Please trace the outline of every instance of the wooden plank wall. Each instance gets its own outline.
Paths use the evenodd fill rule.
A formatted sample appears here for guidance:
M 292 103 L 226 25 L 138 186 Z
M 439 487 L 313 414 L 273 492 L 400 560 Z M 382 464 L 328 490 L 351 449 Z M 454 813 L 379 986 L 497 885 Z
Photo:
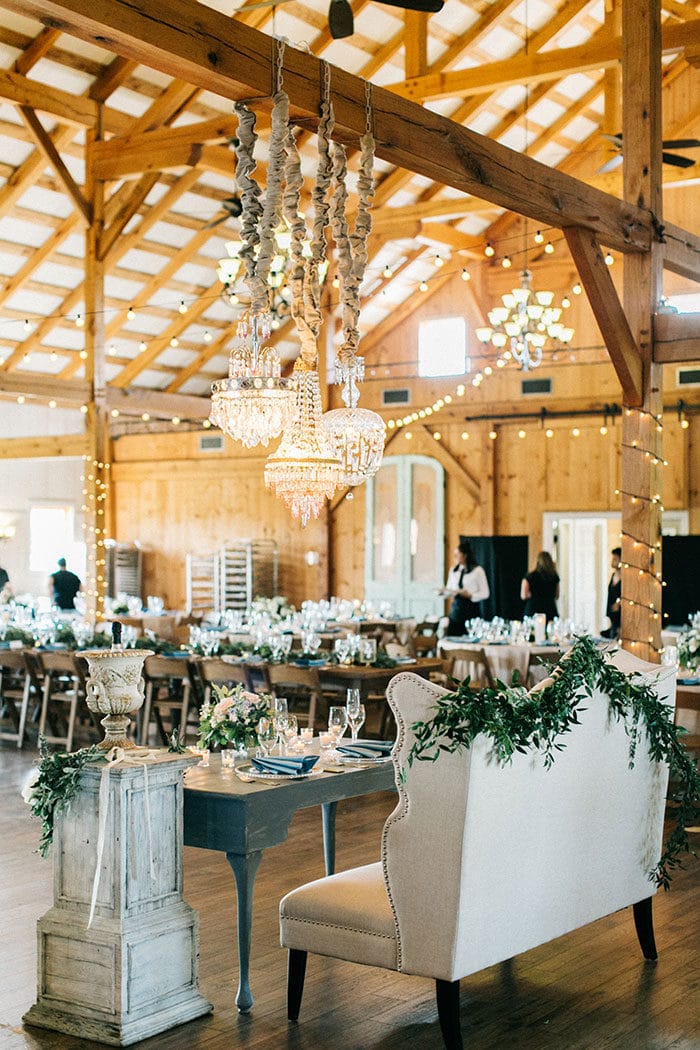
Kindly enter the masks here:
M 324 520 L 310 522 L 302 531 L 282 503 L 269 494 L 263 484 L 264 457 L 243 453 L 227 439 L 224 453 L 199 453 L 197 432 L 186 433 L 123 437 L 116 441 L 113 474 L 116 538 L 123 542 L 139 541 L 144 547 L 143 594 L 161 594 L 170 608 L 183 608 L 185 601 L 185 559 L 187 552 L 212 553 L 236 538 L 273 538 L 278 542 L 280 559 L 279 590 L 300 602 L 304 598 L 320 598 L 327 590 L 327 530 Z M 319 552 L 319 564 L 307 566 L 304 555 L 309 551 Z

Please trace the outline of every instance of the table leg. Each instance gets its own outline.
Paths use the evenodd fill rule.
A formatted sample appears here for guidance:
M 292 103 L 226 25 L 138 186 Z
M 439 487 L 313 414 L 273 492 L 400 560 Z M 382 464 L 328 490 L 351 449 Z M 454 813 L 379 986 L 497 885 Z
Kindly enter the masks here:
M 239 983 L 235 1002 L 240 1012 L 247 1013 L 254 1004 L 249 981 L 249 972 L 253 907 L 254 884 L 257 871 L 262 855 L 262 850 L 245 854 L 225 853 L 235 877 L 237 890 L 238 916 L 237 930 L 239 965 Z
M 335 828 L 337 805 L 337 801 L 322 803 L 323 840 L 324 850 L 325 871 L 327 876 L 333 874 L 335 870 Z

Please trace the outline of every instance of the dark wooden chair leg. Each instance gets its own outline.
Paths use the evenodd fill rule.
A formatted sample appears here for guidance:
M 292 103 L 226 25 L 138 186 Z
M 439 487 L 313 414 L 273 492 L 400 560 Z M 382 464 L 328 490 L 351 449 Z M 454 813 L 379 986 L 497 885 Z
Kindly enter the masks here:
M 460 984 L 459 980 L 452 982 L 437 979 L 436 984 L 436 996 L 439 1022 L 446 1050 L 463 1050 L 460 1020 Z
M 300 950 L 290 949 L 288 953 L 287 1007 L 288 1020 L 297 1021 L 299 1014 L 303 992 L 307 957 L 307 952 Z
M 633 905 L 635 927 L 642 953 L 647 960 L 656 960 L 658 956 L 654 938 L 652 904 L 653 898 L 649 897 Z

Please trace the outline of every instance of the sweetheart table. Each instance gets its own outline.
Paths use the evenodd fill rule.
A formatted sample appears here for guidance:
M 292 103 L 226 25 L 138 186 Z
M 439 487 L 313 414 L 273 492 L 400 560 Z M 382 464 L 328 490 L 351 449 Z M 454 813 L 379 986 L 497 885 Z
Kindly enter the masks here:
M 347 766 L 337 771 L 315 774 L 304 779 L 275 782 L 258 781 L 244 782 L 233 772 L 221 772 L 220 755 L 213 755 L 209 767 L 199 766 L 189 769 L 185 778 L 184 803 L 184 845 L 224 852 L 235 877 L 238 907 L 237 936 L 239 964 L 239 983 L 235 1002 L 241 1012 L 249 1012 L 253 1003 L 249 976 L 254 884 L 263 849 L 282 843 L 287 838 L 290 821 L 297 810 L 318 805 L 322 807 L 323 844 L 326 874 L 334 873 L 335 855 L 335 817 L 338 800 L 394 789 L 394 769 L 390 761 L 369 766 Z

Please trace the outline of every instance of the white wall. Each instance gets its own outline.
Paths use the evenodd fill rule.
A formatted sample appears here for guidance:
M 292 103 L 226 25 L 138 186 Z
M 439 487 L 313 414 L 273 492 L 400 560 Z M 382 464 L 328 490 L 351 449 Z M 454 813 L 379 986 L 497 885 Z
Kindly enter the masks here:
M 56 569 L 56 565 L 47 565 L 45 572 L 29 572 L 29 512 L 32 505 L 57 502 L 74 505 L 76 519 L 75 543 L 82 546 L 82 486 L 80 480 L 83 464 L 81 458 L 61 458 L 43 459 L 33 458 L 20 460 L 0 460 L 0 525 L 13 525 L 16 531 L 12 539 L 0 542 L 0 564 L 7 570 L 15 593 L 47 594 L 47 576 Z M 79 411 L 55 409 L 40 405 L 0 402 L 0 439 L 7 437 L 35 437 L 79 433 L 84 432 L 84 417 Z M 64 552 L 70 567 L 84 579 L 84 547 Z

